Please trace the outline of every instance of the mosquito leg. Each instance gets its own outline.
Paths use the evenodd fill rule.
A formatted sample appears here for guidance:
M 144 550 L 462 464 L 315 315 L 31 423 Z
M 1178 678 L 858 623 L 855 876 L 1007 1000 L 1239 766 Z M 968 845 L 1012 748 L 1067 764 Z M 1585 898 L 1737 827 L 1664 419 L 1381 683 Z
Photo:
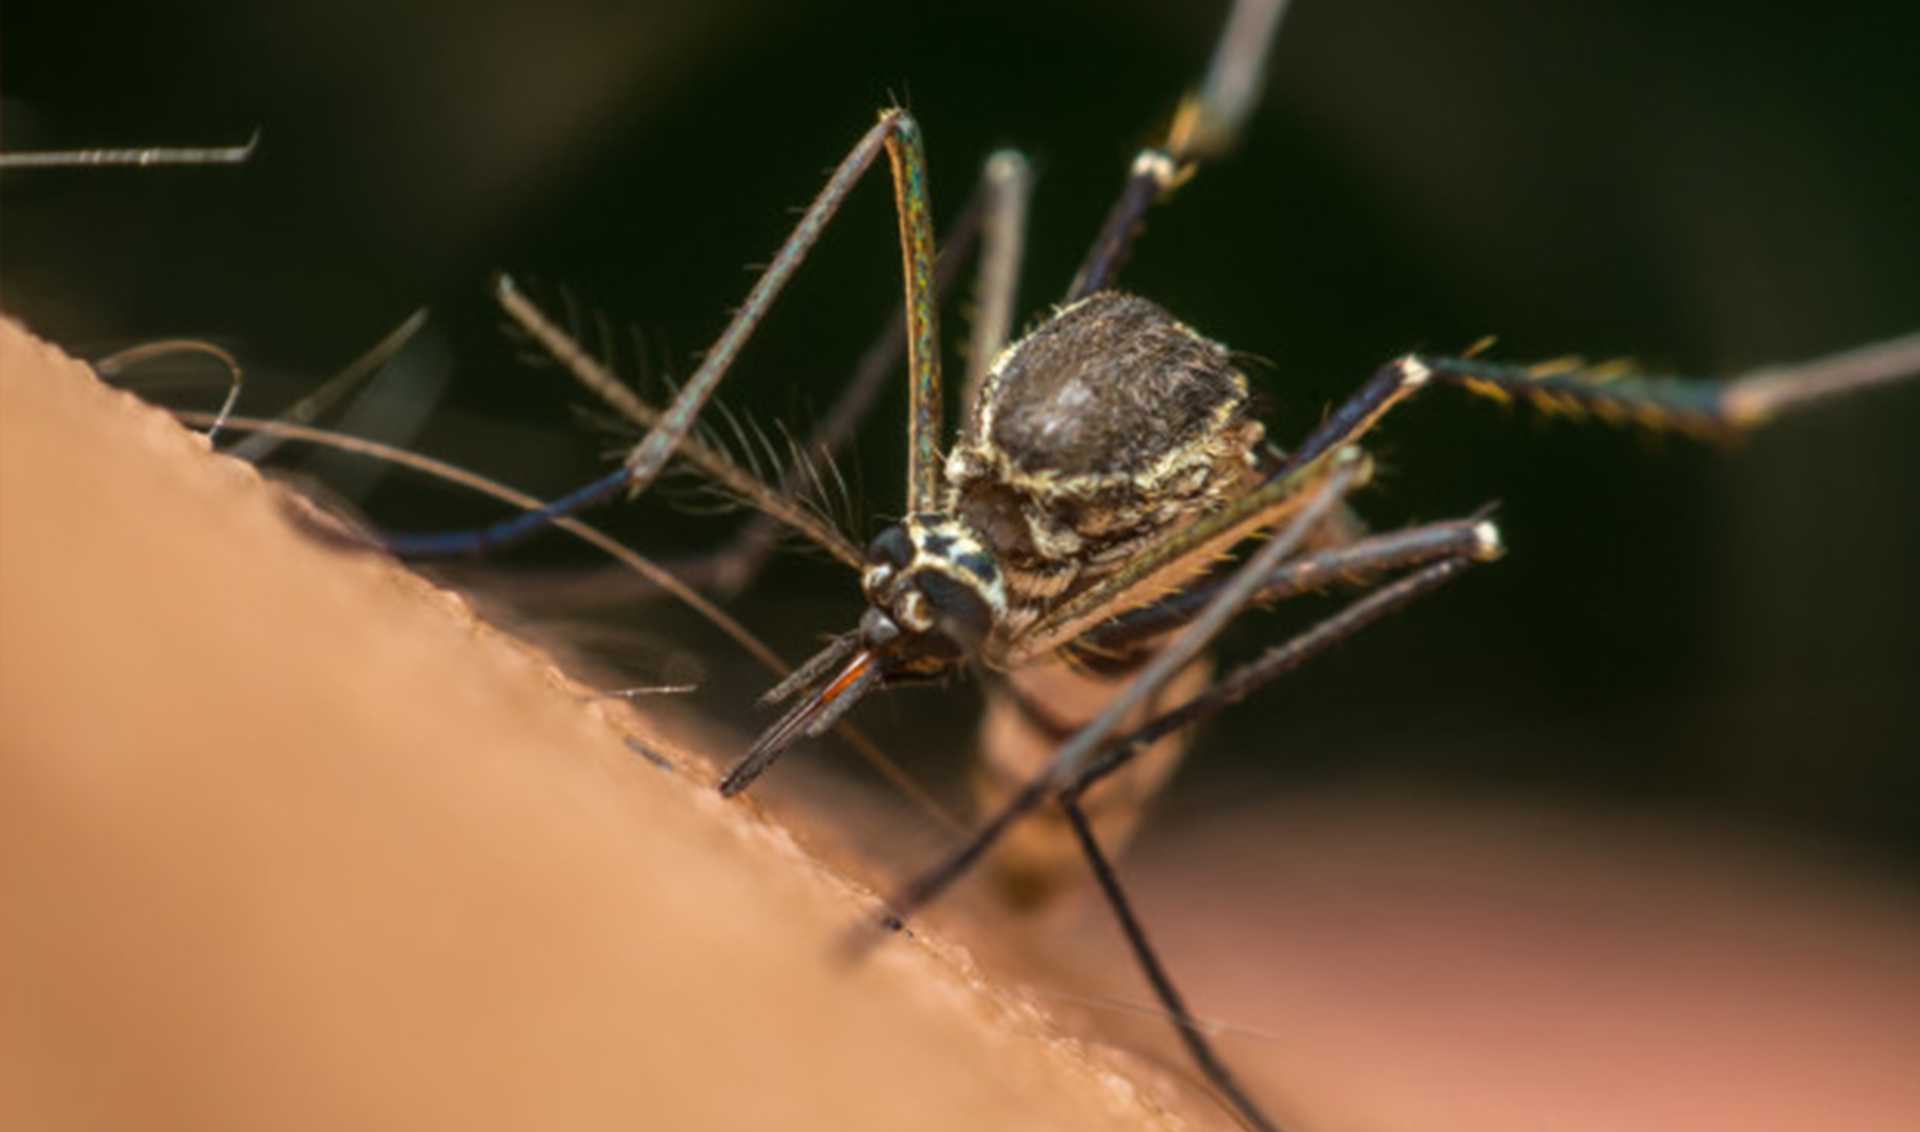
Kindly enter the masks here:
M 1228 675 L 1208 690 L 1134 732 L 1114 740 L 1054 794 L 1135 957 L 1198 1068 L 1243 1119 L 1257 1129 L 1276 1127 L 1252 1100 L 1211 1045 L 1165 969 L 1130 904 L 1111 863 L 1098 844 L 1080 800 L 1089 788 L 1122 768 L 1132 757 L 1167 736 L 1241 699 L 1257 687 L 1279 677 L 1365 627 L 1440 587 L 1480 560 L 1459 555 L 1436 562 L 1351 604 L 1347 609 Z M 995 821 L 1003 829 L 1012 818 Z
M 1523 398 L 1555 410 L 1584 413 L 1647 427 L 1671 427 L 1716 434 L 1759 425 L 1778 413 L 1920 374 L 1920 335 L 1911 335 L 1825 358 L 1762 370 L 1728 382 L 1629 375 L 1604 368 L 1508 366 L 1471 359 L 1405 355 L 1384 365 L 1283 460 L 1262 486 L 1178 536 L 1149 549 L 1122 570 L 1050 612 L 1032 633 L 1036 642 L 1057 646 L 1092 627 L 1084 623 L 1090 612 L 1103 608 L 1145 579 L 1237 529 L 1257 529 L 1260 518 L 1298 493 L 1298 479 L 1332 451 L 1361 439 L 1391 408 L 1436 379 L 1496 397 Z
M 1134 956 L 1203 1076 L 1223 1095 L 1232 1109 L 1250 1126 L 1263 1132 L 1278 1132 L 1278 1126 L 1264 1114 L 1215 1050 L 1157 955 L 1122 886 L 1110 860 L 1101 849 L 1077 798 L 1062 794 L 1058 800 L 1100 888 Z
M 571 514 L 622 491 L 639 492 L 652 482 L 680 446 L 706 402 L 768 310 L 865 171 L 884 149 L 892 170 L 900 233 L 908 322 L 908 350 L 912 387 L 909 500 L 915 511 L 933 506 L 939 486 L 938 450 L 941 412 L 937 307 L 932 296 L 935 252 L 924 158 L 918 125 L 903 110 L 886 110 L 835 169 L 690 379 L 663 413 L 660 423 L 634 448 L 620 469 L 535 511 L 478 531 L 389 538 L 389 545 L 398 554 L 424 557 L 471 553 L 520 538 L 549 525 L 556 515 Z
M 1255 531 L 1273 511 L 1298 494 L 1300 482 L 1327 454 L 1364 436 L 1384 414 L 1429 382 L 1440 380 L 1494 396 L 1526 398 L 1558 410 L 1584 412 L 1629 423 L 1723 433 L 1763 423 L 1776 413 L 1920 374 L 1920 335 L 1911 335 L 1826 358 L 1756 372 L 1730 382 L 1630 376 L 1603 369 L 1512 367 L 1470 359 L 1403 356 L 1383 366 L 1280 463 L 1262 486 L 1175 537 L 1148 549 L 1122 570 L 1050 612 L 1030 634 L 1037 645 L 1057 647 L 1092 628 L 1087 619 L 1157 573 L 1238 530 Z
M 1434 374 L 1423 358 L 1407 355 L 1382 366 L 1362 387 L 1343 402 L 1303 441 L 1291 451 L 1273 479 L 1306 465 L 1332 449 L 1357 440 L 1372 428 L 1384 414 L 1426 384 Z
M 1698 434 L 1719 435 L 1762 425 L 1778 414 L 1857 391 L 1920 375 L 1920 333 L 1817 359 L 1759 370 L 1728 381 L 1638 375 L 1616 366 L 1587 367 L 1565 362 L 1523 367 L 1472 359 L 1407 355 L 1386 364 L 1289 455 L 1277 476 L 1300 467 L 1328 450 L 1357 440 L 1389 410 L 1429 381 L 1442 381 L 1497 399 L 1522 399 L 1549 411 L 1595 416 L 1610 422 L 1649 428 L 1673 428 Z
M 972 322 L 963 395 L 963 412 L 969 412 L 976 402 L 989 369 L 1009 340 L 1017 308 L 1020 272 L 1024 260 L 1033 177 L 1031 165 L 1021 152 L 1005 148 L 990 155 L 983 176 L 983 188 L 987 201 L 983 247 L 975 297 L 977 307 Z
M 1545 410 L 1595 416 L 1612 423 L 1716 435 L 1757 427 L 1780 415 L 1850 393 L 1920 375 L 1920 334 L 1912 334 L 1825 357 L 1765 368 L 1726 381 L 1639 375 L 1614 366 L 1587 367 L 1565 362 L 1523 367 L 1465 358 L 1418 358 L 1433 378 L 1500 399 L 1523 399 Z
M 1067 293 L 1068 303 L 1113 286 L 1151 209 L 1191 175 L 1201 161 L 1217 159 L 1232 147 L 1262 91 L 1267 59 L 1287 0 L 1236 0 L 1200 89 L 1186 95 L 1165 144 L 1142 150 L 1135 158 L 1122 189 Z
M 281 419 L 296 424 L 311 424 L 341 399 L 353 393 L 378 374 L 426 325 L 429 313 L 428 307 L 421 307 L 408 316 L 402 323 L 368 350 L 279 415 Z M 254 463 L 264 463 L 284 439 L 263 431 L 230 448 L 227 453 L 235 458 Z
M 1113 287 L 1143 226 L 1145 216 L 1181 179 L 1181 171 L 1171 156 L 1161 149 L 1148 148 L 1136 155 L 1120 194 L 1109 213 L 1069 288 L 1065 301 L 1071 303 Z
M 1138 752 L 1164 736 L 1193 725 L 1227 707 L 1239 702 L 1259 687 L 1299 667 L 1367 627 L 1443 586 L 1488 558 L 1477 556 L 1444 558 L 1369 593 L 1338 612 L 1215 681 L 1207 690 L 1105 747 L 1082 767 L 1077 775 L 1060 790 L 1076 797 L 1124 765 Z
M 1289 0 L 1238 0 L 1230 13 L 1200 90 L 1184 100 L 1170 134 L 1170 150 L 1183 161 L 1211 160 L 1230 150 L 1238 141 L 1245 122 L 1262 97 L 1268 58 Z
M 1502 552 L 1498 531 L 1487 519 L 1461 519 L 1427 524 L 1369 537 L 1281 564 L 1254 593 L 1249 604 L 1265 605 L 1332 586 L 1371 583 L 1384 575 L 1450 558 L 1490 561 Z M 1129 657 L 1139 648 L 1194 619 L 1232 575 L 1214 576 L 1157 602 L 1130 611 L 1091 629 L 1072 646 L 1081 659 L 1098 664 L 1103 657 Z
M 0 169 L 41 168 L 184 166 L 189 165 L 238 165 L 247 163 L 258 149 L 261 133 L 257 128 L 246 143 L 240 145 L 205 147 L 100 148 L 54 151 L 25 151 L 0 154 Z
M 237 359 L 227 350 L 210 342 L 194 339 L 170 339 L 140 344 L 117 352 L 91 363 L 95 371 L 102 378 L 115 378 L 138 366 L 162 357 L 199 354 L 212 358 L 228 371 L 228 389 L 224 400 L 203 434 L 211 443 L 234 413 L 244 386 L 244 372 Z

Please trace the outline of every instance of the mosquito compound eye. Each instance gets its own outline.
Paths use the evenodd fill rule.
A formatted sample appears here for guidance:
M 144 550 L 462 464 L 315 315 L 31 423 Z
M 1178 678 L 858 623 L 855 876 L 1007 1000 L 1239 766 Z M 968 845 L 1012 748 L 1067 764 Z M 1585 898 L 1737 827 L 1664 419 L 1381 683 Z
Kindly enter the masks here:
M 880 605 L 888 604 L 892 599 L 895 580 L 914 556 L 914 545 L 908 532 L 902 526 L 896 525 L 886 529 L 871 542 L 866 553 L 866 566 L 862 573 L 862 586 L 870 601 Z
M 993 625 L 992 610 L 987 600 L 974 588 L 958 578 L 937 571 L 924 571 L 915 579 L 918 591 L 931 609 L 931 624 L 962 651 L 971 652 L 978 649 L 985 641 Z
M 890 567 L 896 571 L 907 566 L 914 556 L 915 550 L 912 539 L 904 526 L 897 524 L 888 527 L 872 540 L 866 552 L 868 568 Z

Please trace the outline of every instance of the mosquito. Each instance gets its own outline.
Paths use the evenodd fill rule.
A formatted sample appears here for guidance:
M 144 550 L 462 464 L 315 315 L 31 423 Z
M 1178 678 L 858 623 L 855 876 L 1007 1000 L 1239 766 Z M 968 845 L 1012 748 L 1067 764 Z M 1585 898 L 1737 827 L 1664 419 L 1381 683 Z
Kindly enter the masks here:
M 942 680 L 970 665 L 988 674 L 983 823 L 961 845 L 900 889 L 889 902 L 889 927 L 914 915 L 1019 829 L 1041 848 L 1009 858 L 1018 897 L 1038 901 L 1059 885 L 1063 859 L 1084 860 L 1196 1065 L 1242 1120 L 1259 1129 L 1276 1127 L 1217 1054 L 1160 962 L 1118 882 L 1109 855 L 1178 756 L 1183 732 L 1267 684 L 1504 553 L 1498 528 L 1484 514 L 1370 534 L 1347 507 L 1372 470 L 1361 443 L 1384 415 L 1435 383 L 1631 426 L 1711 436 L 1742 432 L 1802 407 L 1920 373 L 1920 335 L 1722 381 L 1650 376 L 1573 364 L 1519 367 L 1471 356 L 1406 355 L 1387 362 L 1305 436 L 1275 444 L 1254 412 L 1250 383 L 1229 352 L 1153 301 L 1119 290 L 1120 277 L 1148 213 L 1235 141 L 1257 98 L 1283 3 L 1239 0 L 1202 84 L 1183 101 L 1165 138 L 1140 153 L 1061 303 L 1025 334 L 1010 342 L 1031 177 L 1017 153 L 995 154 L 982 176 L 979 305 L 965 387 L 968 417 L 955 438 L 944 433 L 938 274 L 962 253 L 954 243 L 937 257 L 921 130 L 905 109 L 886 109 L 835 168 L 699 367 L 664 410 L 643 403 L 506 278 L 497 295 L 511 316 L 584 382 L 649 428 L 618 470 L 542 508 L 477 532 L 391 538 L 401 555 L 446 555 L 501 545 L 614 495 L 644 491 L 675 458 L 689 460 L 858 571 L 865 613 L 762 698 L 783 711 L 719 780 L 722 794 L 738 795 L 803 741 L 823 734 L 875 690 Z M 902 324 L 910 391 L 904 515 L 861 548 L 799 507 L 785 492 L 754 481 L 692 433 L 696 420 L 757 326 L 857 182 L 884 154 L 892 177 L 905 284 Z M 1341 609 L 1222 675 L 1210 672 L 1205 652 L 1242 609 L 1332 587 L 1352 595 Z M 1228 566 L 1221 562 L 1262 537 L 1266 541 Z

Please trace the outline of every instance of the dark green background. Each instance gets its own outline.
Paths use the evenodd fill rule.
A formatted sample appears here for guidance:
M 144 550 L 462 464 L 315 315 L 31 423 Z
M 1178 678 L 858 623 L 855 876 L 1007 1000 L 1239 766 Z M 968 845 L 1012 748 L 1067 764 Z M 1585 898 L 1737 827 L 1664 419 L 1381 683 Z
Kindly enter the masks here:
M 11 175 L 5 183 L 5 307 L 85 354 L 158 335 L 205 334 L 236 349 L 259 380 L 248 407 L 266 411 L 343 364 L 424 303 L 454 380 L 414 444 L 540 492 L 558 492 L 599 470 L 604 442 L 572 421 L 563 380 L 516 366 L 483 295 L 487 272 L 501 267 L 566 284 L 645 333 L 648 381 L 685 375 L 830 164 L 890 99 L 922 118 L 943 218 L 993 146 L 1020 145 L 1041 168 L 1024 309 L 1031 316 L 1062 288 L 1127 164 L 1205 61 L 1220 4 L 907 4 L 714 0 L 700 5 L 320 2 L 78 5 L 10 3 L 1 65 L 6 147 L 233 142 L 262 127 L 261 153 L 247 169 Z M 1127 280 L 1205 332 L 1272 363 L 1255 371 L 1283 443 L 1385 358 L 1410 347 L 1458 349 L 1491 332 L 1514 360 L 1578 352 L 1720 375 L 1920 328 L 1920 17 L 1911 4 L 1298 2 L 1282 37 L 1269 96 L 1240 150 L 1159 214 Z M 1553 422 L 1435 391 L 1379 434 L 1384 475 L 1363 508 L 1379 524 L 1457 515 L 1497 500 L 1513 555 L 1212 727 L 1171 806 L 1201 815 L 1214 794 L 1377 776 L 1715 811 L 1837 838 L 1912 866 L 1920 832 L 1920 391 L 1909 387 L 1784 424 L 1732 452 Z M 868 189 L 810 263 L 721 396 L 749 418 L 805 428 L 877 327 L 898 285 L 885 192 Z M 791 656 L 857 615 L 852 582 L 831 565 L 789 557 L 740 612 Z M 863 711 L 893 750 L 952 761 L 973 696 L 902 692 Z M 845 464 L 868 516 L 899 507 L 900 408 L 892 401 Z M 642 550 L 711 545 L 726 526 L 643 505 L 596 516 Z M 664 628 L 703 655 L 708 707 L 737 721 L 758 677 L 713 635 Z M 413 526 L 464 523 L 482 511 L 388 482 L 361 501 L 380 520 Z M 1228 651 L 1245 655 L 1290 620 L 1238 625 Z

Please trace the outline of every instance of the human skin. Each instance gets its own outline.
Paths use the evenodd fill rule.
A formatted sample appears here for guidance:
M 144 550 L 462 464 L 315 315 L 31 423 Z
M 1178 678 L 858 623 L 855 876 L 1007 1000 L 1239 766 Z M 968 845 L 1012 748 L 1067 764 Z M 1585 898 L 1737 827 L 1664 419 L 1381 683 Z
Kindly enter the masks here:
M 476 621 L 463 601 L 377 555 L 325 546 L 288 519 L 291 496 L 9 322 L 0 336 L 0 968 L 0 1121 L 13 1128 L 366 1128 L 1166 1128 L 1191 1126 L 1111 1056 L 1067 1038 L 1019 994 L 986 979 L 960 950 L 913 934 L 849 964 L 835 945 L 877 907 L 870 895 L 824 868 L 750 803 L 719 800 L 706 766 L 563 677 L 545 655 Z M 636 757 L 622 740 L 637 734 L 669 767 Z

